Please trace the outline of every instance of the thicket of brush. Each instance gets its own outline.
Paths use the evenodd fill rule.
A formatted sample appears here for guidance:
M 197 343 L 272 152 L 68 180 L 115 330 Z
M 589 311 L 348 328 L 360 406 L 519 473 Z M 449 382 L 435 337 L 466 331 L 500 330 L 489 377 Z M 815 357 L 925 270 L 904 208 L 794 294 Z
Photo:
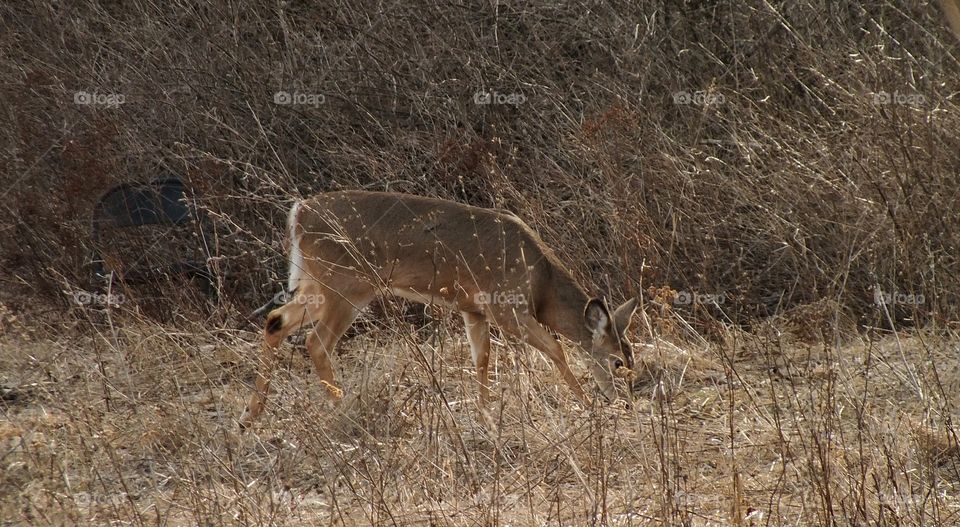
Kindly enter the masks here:
M 954 423 L 960 387 L 956 321 L 960 304 L 960 115 L 960 42 L 952 36 L 937 3 L 809 0 L 750 3 L 664 1 L 516 4 L 315 3 L 294 1 L 237 6 L 135 1 L 119 3 L 26 2 L 0 5 L 0 111 L 7 125 L 0 128 L 0 263 L 0 521 L 13 523 L 515 525 L 945 525 L 957 522 L 960 446 Z M 512 210 L 531 224 L 585 283 L 614 301 L 641 294 L 650 324 L 633 327 L 639 363 L 632 404 L 580 406 L 546 359 L 515 342 L 495 339 L 494 400 L 485 416 L 475 408 L 476 385 L 458 318 L 439 315 L 417 332 L 391 318 L 341 345 L 336 372 L 347 397 L 334 407 L 295 345 L 285 344 L 267 412 L 245 436 L 235 427 L 258 362 L 259 332 L 243 318 L 279 289 L 285 274 L 281 229 L 292 200 L 318 191 L 356 188 L 419 193 Z M 171 175 L 187 181 L 215 230 L 210 263 L 220 292 L 214 303 L 176 277 L 143 289 L 118 287 L 123 301 L 112 307 L 89 297 L 91 240 L 89 212 L 101 195 L 116 184 Z M 152 227 L 126 266 L 164 263 L 175 229 Z M 571 349 L 574 371 L 586 371 Z
M 540 5 L 314 4 L 299 2 L 230 8 L 181 3 L 13 4 L 0 8 L 7 31 L 0 37 L 2 89 L 7 124 L 0 132 L 4 208 L 17 224 L 0 232 L 5 271 L 30 280 L 24 292 L 63 296 L 64 281 L 81 287 L 87 279 L 89 212 L 97 197 L 118 181 L 147 181 L 162 173 L 179 175 L 193 187 L 217 223 L 216 262 L 231 309 L 245 310 L 276 289 L 284 213 L 293 198 L 329 189 L 368 188 L 436 195 L 474 204 L 510 208 L 531 223 L 589 285 L 618 297 L 642 293 L 651 286 L 718 296 L 724 304 L 702 314 L 739 323 L 825 298 L 868 325 L 887 325 L 875 303 L 875 289 L 925 300 L 893 306 L 895 320 L 928 322 L 956 316 L 960 278 L 957 260 L 960 232 L 960 118 L 957 111 L 958 45 L 936 3 L 870 3 L 820 1 L 750 4 L 731 2 L 630 2 Z

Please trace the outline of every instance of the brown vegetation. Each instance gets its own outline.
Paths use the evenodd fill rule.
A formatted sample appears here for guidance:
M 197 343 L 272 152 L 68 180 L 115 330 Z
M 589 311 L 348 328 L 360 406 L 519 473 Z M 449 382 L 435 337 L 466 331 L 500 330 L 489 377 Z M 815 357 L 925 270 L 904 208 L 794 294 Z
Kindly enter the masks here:
M 960 447 L 952 419 L 960 386 L 957 323 L 960 300 L 960 112 L 960 42 L 950 32 L 951 2 L 860 2 L 806 0 L 756 3 L 647 1 L 592 4 L 358 4 L 287 2 L 240 7 L 186 3 L 13 3 L 0 6 L 0 110 L 7 126 L 0 128 L 0 265 L 0 518 L 6 523 L 331 524 L 906 525 L 957 524 Z M 634 406 L 580 408 L 543 358 L 508 341 L 498 344 L 497 400 L 486 418 L 474 408 L 473 369 L 454 319 L 431 310 L 427 325 L 413 331 L 387 316 L 343 344 L 338 370 L 346 400 L 334 408 L 293 345 L 265 423 L 244 437 L 234 427 L 252 376 L 259 333 L 245 315 L 278 290 L 283 277 L 282 224 L 293 198 L 347 187 L 408 192 L 509 209 L 531 224 L 585 283 L 622 299 L 641 295 L 648 324 L 638 324 L 634 340 L 642 343 Z M 89 290 L 90 210 L 112 185 L 174 174 L 189 183 L 215 231 L 211 261 L 220 295 L 208 302 L 177 278 L 154 285 L 166 294 L 162 317 L 140 289 L 121 287 L 125 302 L 104 310 L 76 304 L 76 293 Z

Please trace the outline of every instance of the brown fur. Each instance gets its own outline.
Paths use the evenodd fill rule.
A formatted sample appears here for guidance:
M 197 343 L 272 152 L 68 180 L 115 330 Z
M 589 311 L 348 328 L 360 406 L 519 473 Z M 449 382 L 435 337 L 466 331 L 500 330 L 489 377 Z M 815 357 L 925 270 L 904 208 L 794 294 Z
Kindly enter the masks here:
M 315 326 L 307 345 L 322 381 L 334 384 L 327 355 L 360 310 L 379 295 L 395 294 L 413 300 L 448 306 L 462 312 L 481 385 L 481 405 L 487 399 L 486 380 L 490 323 L 543 351 L 557 366 L 564 379 L 581 398 L 585 397 L 579 383 L 568 367 L 563 349 L 546 328 L 554 329 L 594 357 L 590 367 L 608 396 L 612 392 L 611 356 L 621 356 L 632 366 L 632 355 L 623 335 L 636 306 L 635 301 L 626 303 L 611 317 L 604 304 L 594 300 L 591 317 L 584 317 L 591 299 L 565 266 L 530 227 L 510 212 L 474 207 L 440 199 L 401 194 L 355 191 L 324 193 L 301 202 L 291 213 L 289 229 L 303 256 L 302 269 L 290 269 L 296 280 L 294 299 L 269 314 L 265 336 L 265 373 L 261 374 L 243 422 L 249 422 L 262 411 L 275 346 L 306 322 Z M 605 319 L 607 327 L 598 327 Z

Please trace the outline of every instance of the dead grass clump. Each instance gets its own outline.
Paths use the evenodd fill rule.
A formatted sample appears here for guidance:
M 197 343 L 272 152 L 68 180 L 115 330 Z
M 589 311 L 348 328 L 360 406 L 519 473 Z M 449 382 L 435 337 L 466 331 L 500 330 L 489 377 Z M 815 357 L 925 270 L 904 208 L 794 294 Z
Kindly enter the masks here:
M 944 478 L 954 483 L 960 484 L 960 445 L 954 432 L 950 430 L 938 430 L 927 427 L 919 427 L 913 431 L 913 437 L 920 456 L 920 460 L 925 468 L 930 471 L 930 477 Z
M 953 176 L 960 167 L 956 101 L 949 89 L 957 75 L 956 44 L 940 11 L 927 3 L 900 9 L 812 0 L 766 4 L 761 9 L 719 10 L 714 6 L 621 5 L 583 12 L 567 6 L 515 6 L 494 11 L 398 4 L 372 18 L 358 5 L 336 13 L 321 7 L 252 8 L 242 14 L 172 2 L 159 11 L 136 3 L 108 10 L 87 6 L 67 10 L 5 6 L 3 16 L 16 31 L 0 43 L 12 125 L 1 132 L 14 149 L 0 160 L 10 216 L 30 219 L 0 233 L 0 252 L 9 275 L 2 292 L 18 312 L 37 294 L 65 308 L 64 283 L 73 291 L 87 286 L 91 246 L 87 211 L 106 189 L 122 180 L 147 181 L 159 174 L 179 174 L 197 193 L 196 202 L 215 223 L 210 246 L 222 305 L 244 310 L 274 293 L 284 265 L 278 232 L 290 200 L 319 190 L 361 188 L 420 193 L 510 209 L 531 223 L 586 280 L 630 296 L 652 285 L 724 299 L 691 317 L 692 306 L 674 305 L 697 331 L 714 339 L 712 322 L 739 324 L 830 298 L 848 315 L 885 329 L 952 320 L 957 314 L 956 251 L 960 222 Z M 891 304 L 889 316 L 876 318 L 874 288 L 924 301 Z M 239 35 L 227 50 L 209 39 L 219 34 Z
M 176 330 L 147 321 L 122 317 L 117 339 L 82 336 L 29 343 L 5 337 L 0 343 L 1 384 L 24 397 L 3 402 L 3 514 L 29 523 L 43 516 L 73 523 L 99 518 L 138 522 L 159 516 L 173 522 L 201 522 L 227 514 L 237 523 L 341 522 L 346 524 L 413 523 L 637 523 L 690 522 L 758 524 L 768 518 L 779 522 L 860 524 L 890 517 L 905 525 L 944 520 L 955 505 L 957 450 L 948 433 L 952 393 L 937 387 L 956 383 L 949 372 L 951 342 L 931 334 L 839 347 L 795 346 L 733 332 L 725 343 L 684 344 L 657 339 L 640 351 L 632 404 L 580 406 L 558 378 L 551 363 L 531 350 L 496 341 L 498 359 L 492 375 L 494 399 L 485 413 L 475 407 L 476 385 L 463 336 L 442 321 L 430 339 L 413 339 L 388 326 L 344 342 L 338 354 L 337 381 L 345 397 L 336 405 L 295 344 L 284 344 L 267 412 L 250 433 L 238 434 L 235 420 L 248 397 L 257 357 L 254 334 L 192 326 Z M 222 349 L 241 362 L 224 369 Z M 587 380 L 585 369 L 573 352 L 574 368 Z
M 837 341 L 846 343 L 854 341 L 859 333 L 855 320 L 843 306 L 834 300 L 828 299 L 823 299 L 810 304 L 801 305 L 788 309 L 773 317 L 769 322 L 770 326 L 778 328 L 782 332 L 788 332 L 794 338 L 806 343 L 827 342 Z

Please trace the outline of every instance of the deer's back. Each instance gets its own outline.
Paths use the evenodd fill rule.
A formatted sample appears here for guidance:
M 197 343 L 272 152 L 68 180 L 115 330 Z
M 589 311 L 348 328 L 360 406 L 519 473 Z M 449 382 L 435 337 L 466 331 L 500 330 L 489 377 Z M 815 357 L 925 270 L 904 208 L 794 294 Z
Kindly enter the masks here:
M 440 199 L 400 194 L 353 191 L 320 194 L 301 203 L 298 220 L 302 228 L 305 253 L 315 254 L 329 273 L 352 273 L 356 276 L 376 274 L 378 278 L 392 287 L 411 288 L 427 293 L 450 294 L 466 297 L 479 293 L 524 294 L 534 302 L 549 281 L 557 262 L 552 253 L 523 221 L 508 212 L 465 205 Z

